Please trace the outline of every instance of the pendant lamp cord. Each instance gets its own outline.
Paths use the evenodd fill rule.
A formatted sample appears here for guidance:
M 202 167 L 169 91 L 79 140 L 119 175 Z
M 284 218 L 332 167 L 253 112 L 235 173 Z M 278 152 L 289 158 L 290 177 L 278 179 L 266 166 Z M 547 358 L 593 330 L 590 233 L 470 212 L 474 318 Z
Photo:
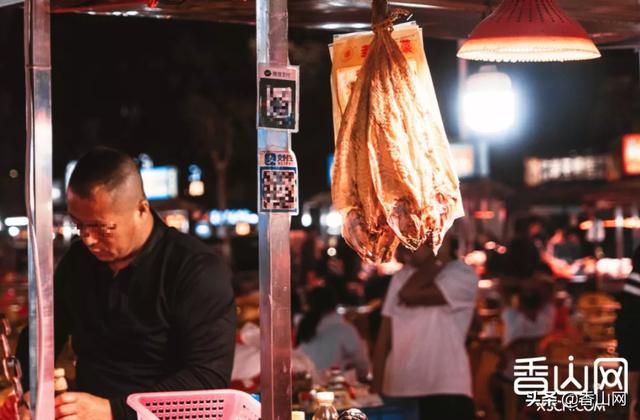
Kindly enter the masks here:
M 487 16 L 491 15 L 491 14 L 493 11 L 493 0 L 486 0 L 485 3 L 485 8 L 482 14 L 481 19 L 480 21 L 484 20 Z

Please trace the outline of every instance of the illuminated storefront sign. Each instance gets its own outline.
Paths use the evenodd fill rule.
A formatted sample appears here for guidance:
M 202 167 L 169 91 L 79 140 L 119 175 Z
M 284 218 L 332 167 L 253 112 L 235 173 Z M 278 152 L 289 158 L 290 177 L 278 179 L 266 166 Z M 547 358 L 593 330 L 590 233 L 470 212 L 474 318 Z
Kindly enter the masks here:
M 590 156 L 579 156 L 547 159 L 529 158 L 525 159 L 525 183 L 529 186 L 535 186 L 554 181 L 600 180 L 612 179 L 616 178 L 613 159 L 610 155 L 594 155 Z
M 159 167 L 146 168 L 141 169 L 141 175 L 146 196 L 150 200 L 158 200 L 174 198 L 178 196 L 178 169 L 172 166 L 161 166 Z
M 220 210 L 214 209 L 209 214 L 209 221 L 212 226 L 235 225 L 241 223 L 246 223 L 252 225 L 258 223 L 258 215 L 246 209 L 234 209 Z
M 637 134 L 628 134 L 624 136 L 622 142 L 623 167 L 625 175 L 640 175 L 640 134 L 636 133 Z

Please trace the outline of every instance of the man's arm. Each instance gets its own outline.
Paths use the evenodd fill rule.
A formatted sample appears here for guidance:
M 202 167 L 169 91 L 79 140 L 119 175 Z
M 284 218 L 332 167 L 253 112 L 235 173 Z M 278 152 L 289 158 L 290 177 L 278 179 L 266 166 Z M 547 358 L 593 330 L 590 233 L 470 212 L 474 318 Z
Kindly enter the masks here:
M 57 359 L 67 343 L 74 325 L 74 315 L 73 308 L 75 287 L 74 282 L 77 276 L 78 262 L 86 256 L 86 249 L 81 242 L 75 242 L 59 263 L 54 274 L 54 319 L 55 359 Z M 85 393 L 67 392 L 56 398 L 55 402 L 56 412 L 56 418 L 60 418 L 65 410 L 72 412 L 80 419 L 103 420 L 112 420 L 109 400 Z M 29 328 L 28 324 L 20 333 L 16 354 L 21 363 L 23 375 L 23 386 L 26 391 L 30 388 L 29 361 Z M 28 409 L 20 415 L 27 419 L 31 418 Z M 63 412 L 59 411 L 64 404 Z M 27 393 L 24 397 L 29 398 Z
M 172 326 L 177 338 L 178 358 L 175 362 L 180 368 L 172 375 L 166 378 L 151 389 L 147 390 L 152 392 L 180 390 L 225 388 L 229 386 L 235 346 L 236 310 L 231 283 L 231 274 L 226 265 L 212 255 L 201 255 L 190 261 L 184 272 L 181 272 L 174 307 L 174 318 Z M 132 411 L 127 408 L 125 398 L 110 399 L 114 419 L 135 418 L 131 416 Z
M 411 306 L 429 306 L 446 305 L 447 301 L 441 291 L 435 283 L 435 278 L 441 270 L 438 266 L 420 269 L 413 273 L 398 293 L 398 298 L 404 305 Z
M 381 393 L 383 389 L 384 376 L 386 361 L 387 357 L 391 350 L 392 345 L 391 336 L 391 321 L 389 317 L 383 316 L 375 347 L 373 361 L 373 382 L 371 388 L 372 392 L 377 393 Z
M 206 254 L 198 257 L 185 274 L 182 286 L 178 292 L 175 308 L 176 317 L 173 327 L 178 335 L 178 341 L 180 358 L 179 363 L 184 367 L 174 375 L 166 379 L 154 387 L 154 391 L 166 391 L 180 389 L 224 388 L 229 386 L 235 346 L 236 320 L 236 308 L 231 281 L 231 271 L 218 257 Z

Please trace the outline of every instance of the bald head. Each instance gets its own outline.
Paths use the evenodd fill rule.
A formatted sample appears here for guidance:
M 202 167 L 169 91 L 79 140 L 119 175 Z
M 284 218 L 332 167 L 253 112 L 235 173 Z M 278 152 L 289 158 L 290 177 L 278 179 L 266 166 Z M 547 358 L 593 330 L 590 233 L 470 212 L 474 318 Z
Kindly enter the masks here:
M 89 152 L 80 159 L 76 165 L 70 179 L 68 188 L 81 198 L 88 199 L 92 197 L 98 189 L 108 193 L 114 200 L 113 205 L 117 202 L 135 203 L 145 198 L 141 176 L 135 161 L 129 156 L 115 149 L 100 147 Z

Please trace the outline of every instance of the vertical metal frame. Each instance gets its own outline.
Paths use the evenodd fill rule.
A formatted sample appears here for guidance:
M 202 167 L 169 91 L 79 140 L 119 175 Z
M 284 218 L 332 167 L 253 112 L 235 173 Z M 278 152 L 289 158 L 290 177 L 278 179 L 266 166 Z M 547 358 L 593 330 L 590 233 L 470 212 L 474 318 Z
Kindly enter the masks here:
M 259 218 L 259 250 L 261 357 L 261 392 L 262 418 L 266 420 L 291 419 L 291 347 L 292 346 L 290 301 L 291 297 L 289 232 L 290 228 L 290 215 L 285 213 L 260 213 Z M 282 66 L 288 65 L 288 17 L 286 0 L 256 0 L 256 9 L 257 63 L 263 63 Z M 258 129 L 258 151 L 271 150 L 290 150 L 291 138 L 288 132 Z
M 54 395 L 53 380 L 54 358 L 53 301 L 53 250 L 52 163 L 51 78 L 50 25 L 50 0 L 26 0 L 24 10 L 24 36 L 26 103 L 26 206 L 29 219 L 29 281 L 30 380 L 32 417 L 37 420 L 54 418 Z

